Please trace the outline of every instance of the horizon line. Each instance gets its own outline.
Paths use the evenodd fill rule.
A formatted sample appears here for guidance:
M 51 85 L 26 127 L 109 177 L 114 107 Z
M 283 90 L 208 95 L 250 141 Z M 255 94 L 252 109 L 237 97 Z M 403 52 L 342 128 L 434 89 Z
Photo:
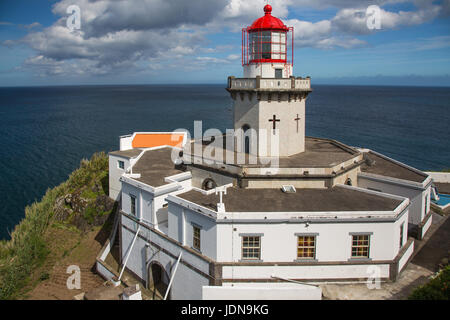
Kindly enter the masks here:
M 58 87 L 82 87 L 119 86 L 186 86 L 190 85 L 201 86 L 212 86 L 225 85 L 226 87 L 227 82 L 221 83 L 217 82 L 209 83 L 204 83 L 198 82 L 200 83 L 147 83 L 109 84 L 72 84 L 38 85 L 22 85 L 0 86 L 0 88 L 35 88 Z M 325 83 L 317 83 L 316 86 L 341 86 L 364 87 L 406 87 L 439 88 L 450 88 L 450 85 L 444 84 L 439 85 L 439 84 L 430 85 L 400 84 L 362 84 L 342 83 L 344 84 L 329 83 L 323 82 Z

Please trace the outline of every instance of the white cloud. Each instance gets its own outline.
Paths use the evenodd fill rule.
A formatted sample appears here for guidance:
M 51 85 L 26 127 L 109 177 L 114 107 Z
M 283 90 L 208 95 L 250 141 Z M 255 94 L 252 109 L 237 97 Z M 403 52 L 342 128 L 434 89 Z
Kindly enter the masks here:
M 19 41 L 5 41 L 4 44 L 10 46 L 18 43 L 25 44 L 35 50 L 36 56 L 24 61 L 23 68 L 29 68 L 41 74 L 48 68 L 47 74 L 92 74 L 101 75 L 126 71 L 142 71 L 143 66 L 152 71 L 159 70 L 161 65 L 174 66 L 181 68 L 203 68 L 208 65 L 230 63 L 240 59 L 240 52 L 235 49 L 241 46 L 239 39 L 234 46 L 227 45 L 210 47 L 207 35 L 227 31 L 240 32 L 241 28 L 249 25 L 257 18 L 263 15 L 262 7 L 265 3 L 261 0 L 193 0 L 189 1 L 173 0 L 62 0 L 54 4 L 52 12 L 60 17 L 53 25 L 37 30 L 39 23 L 28 24 L 29 34 Z M 450 0 L 445 0 L 439 6 L 431 0 L 281 0 L 270 3 L 273 7 L 273 15 L 283 19 L 286 24 L 295 28 L 295 42 L 297 46 L 325 49 L 343 48 L 347 49 L 368 45 L 357 36 L 372 33 L 366 26 L 365 10 L 368 5 L 377 4 L 381 6 L 390 3 L 413 2 L 417 8 L 412 11 L 390 12 L 382 9 L 382 29 L 386 30 L 405 26 L 416 25 L 426 22 L 450 12 Z M 334 8 L 338 10 L 334 17 L 316 22 L 303 21 L 296 19 L 287 20 L 290 9 L 303 7 L 318 8 Z M 66 26 L 67 10 L 68 5 L 78 5 L 81 10 L 81 30 L 72 33 Z M 188 57 L 192 62 L 188 66 L 182 61 Z
M 434 5 L 427 1 L 428 5 L 422 2 L 422 7 L 416 11 L 408 11 L 390 12 L 381 8 L 380 14 L 381 30 L 385 30 L 397 28 L 403 26 L 419 25 L 435 18 L 440 14 L 442 7 L 438 5 Z M 366 7 L 362 9 L 348 8 L 339 11 L 333 19 L 331 20 L 333 28 L 336 28 L 343 32 L 353 34 L 368 34 L 374 32 L 367 27 Z
M 42 26 L 39 22 L 35 22 L 30 24 L 24 25 L 22 26 L 26 29 L 30 29 L 42 27 Z

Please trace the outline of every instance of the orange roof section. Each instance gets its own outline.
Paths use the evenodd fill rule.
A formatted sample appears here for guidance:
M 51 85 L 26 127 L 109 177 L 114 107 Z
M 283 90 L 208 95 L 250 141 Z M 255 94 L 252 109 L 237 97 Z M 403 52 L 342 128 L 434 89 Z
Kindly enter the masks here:
M 172 133 L 145 133 L 139 134 L 138 132 L 135 136 L 132 142 L 132 148 L 149 148 L 167 145 L 175 147 L 182 147 L 183 143 L 184 135 L 183 133 L 176 134 Z

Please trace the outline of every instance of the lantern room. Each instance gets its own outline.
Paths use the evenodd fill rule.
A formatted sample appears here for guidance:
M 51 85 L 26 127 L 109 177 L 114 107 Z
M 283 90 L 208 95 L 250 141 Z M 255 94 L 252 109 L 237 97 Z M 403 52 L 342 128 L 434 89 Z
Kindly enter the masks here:
M 288 27 L 278 18 L 272 16 L 272 8 L 269 4 L 264 7 L 265 15 L 257 20 L 249 27 L 242 29 L 242 64 L 244 68 L 244 77 L 251 78 L 258 76 L 265 78 L 288 78 L 292 75 L 293 59 L 293 27 Z

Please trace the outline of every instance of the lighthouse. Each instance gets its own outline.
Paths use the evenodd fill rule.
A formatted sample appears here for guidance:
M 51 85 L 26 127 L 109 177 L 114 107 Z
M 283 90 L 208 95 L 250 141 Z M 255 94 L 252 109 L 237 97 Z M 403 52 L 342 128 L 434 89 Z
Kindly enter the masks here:
M 294 44 L 294 29 L 285 25 L 282 20 L 272 16 L 272 8 L 268 3 L 264 8 L 264 16 L 254 21 L 252 25 L 242 29 L 242 55 L 243 77 L 237 78 L 233 76 L 229 77 L 227 90 L 229 91 L 234 102 L 234 129 L 239 132 L 243 132 L 245 136 L 245 143 L 235 145 L 239 152 L 251 153 L 260 156 L 274 156 L 287 157 L 305 151 L 305 101 L 311 90 L 310 78 L 294 77 L 293 72 Z M 250 139 L 249 135 L 257 135 Z

